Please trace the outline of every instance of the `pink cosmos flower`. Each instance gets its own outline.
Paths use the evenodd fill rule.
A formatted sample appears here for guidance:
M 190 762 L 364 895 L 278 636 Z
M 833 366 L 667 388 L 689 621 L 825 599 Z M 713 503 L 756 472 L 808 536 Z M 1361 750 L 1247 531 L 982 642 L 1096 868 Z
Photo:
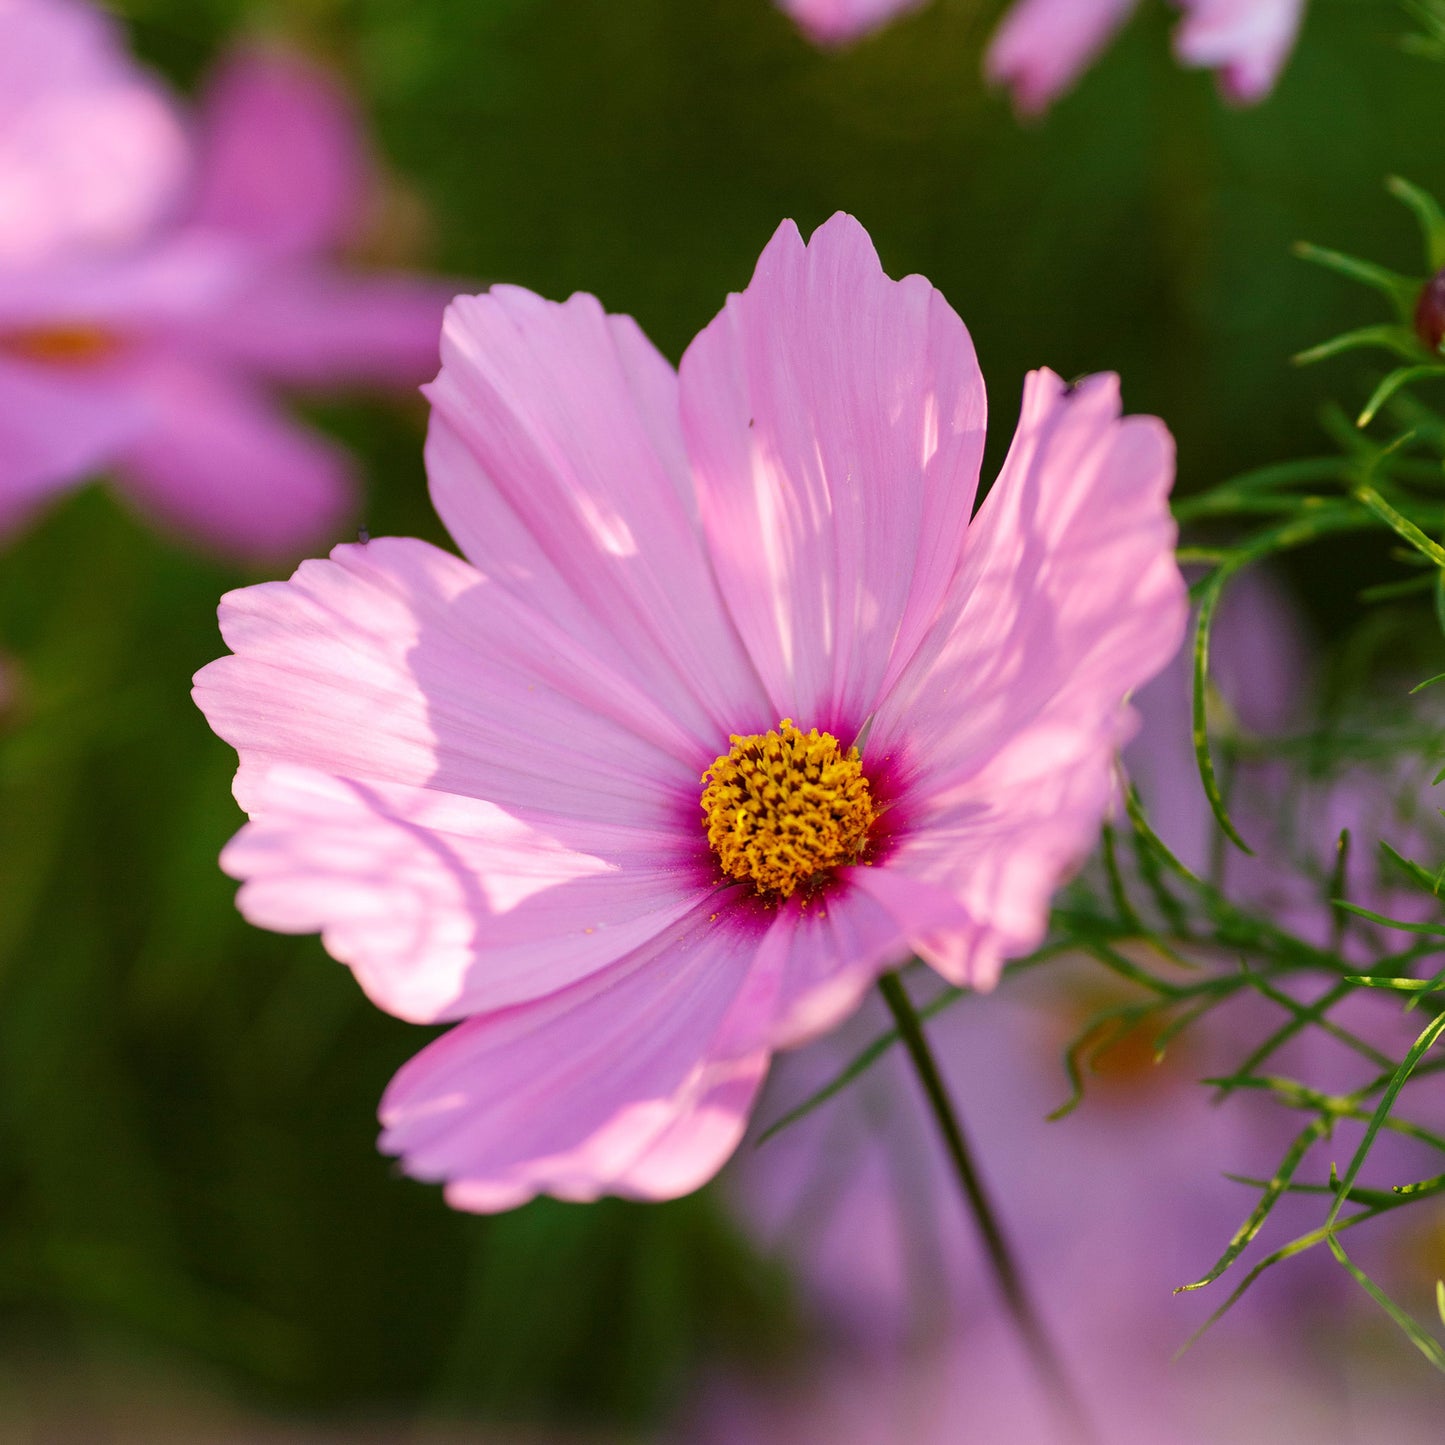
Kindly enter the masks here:
M 693 342 L 676 374 L 628 318 L 608 316 L 590 295 L 555 304 L 512 286 L 456 301 L 446 317 L 427 453 L 434 502 L 467 560 L 405 538 L 342 547 L 283 581 L 229 593 L 220 612 L 229 655 L 199 673 L 195 693 L 212 726 L 240 752 L 237 797 L 252 819 L 222 855 L 248 919 L 282 931 L 316 931 L 380 1006 L 414 1022 L 463 1021 L 402 1069 L 382 1101 L 383 1147 L 463 1209 L 502 1210 L 535 1195 L 669 1197 L 704 1183 L 736 1145 L 771 1053 L 828 1029 L 852 1010 L 879 973 L 917 952 L 948 978 L 983 988 L 1043 935 L 1051 890 L 1088 850 L 1110 795 L 1112 754 L 1133 726 L 1124 695 L 1164 665 L 1179 643 L 1185 610 L 1167 505 L 1173 444 L 1157 419 L 1121 418 L 1116 378 L 1098 375 L 1070 388 L 1046 370 L 1028 377 L 1018 433 L 998 481 L 971 519 L 984 436 L 985 389 L 965 326 L 923 277 L 889 281 L 859 223 L 839 214 L 805 242 L 786 222 L 765 249 L 752 281 Z
M 827 46 L 845 45 L 881 28 L 899 16 L 921 7 L 927 0 L 778 0 L 779 6 L 815 44 Z
M 227 554 L 244 558 L 288 555 L 332 531 L 353 498 L 348 460 L 338 447 L 285 417 L 273 396 L 276 384 L 416 386 L 434 369 L 444 291 L 409 275 L 366 275 L 336 266 L 328 256 L 357 232 L 370 175 L 356 117 L 334 83 L 296 58 L 268 52 L 239 51 L 213 77 L 190 138 L 152 82 L 132 67 L 111 24 L 74 0 L 0 0 L 0 528 L 13 529 L 49 497 L 100 469 L 112 468 L 129 498 L 161 523 Z M 17 105 L 6 88 L 11 70 L 23 81 Z
M 12 266 L 87 247 L 123 244 L 136 240 L 174 199 L 186 172 L 187 147 L 183 129 L 168 98 L 156 83 L 124 62 L 109 18 L 77 0 L 0 0 L 0 266 Z
M 1139 0 L 1017 0 L 995 33 L 985 57 L 985 72 L 990 82 L 1011 89 L 1017 109 L 1024 114 L 1040 114 L 1075 83 L 1133 13 Z M 1271 91 L 1292 48 L 1302 19 L 1304 0 L 1175 0 L 1186 13 L 1175 35 L 1175 54 L 1183 65 L 1217 70 L 1224 95 L 1242 105 L 1260 100 Z

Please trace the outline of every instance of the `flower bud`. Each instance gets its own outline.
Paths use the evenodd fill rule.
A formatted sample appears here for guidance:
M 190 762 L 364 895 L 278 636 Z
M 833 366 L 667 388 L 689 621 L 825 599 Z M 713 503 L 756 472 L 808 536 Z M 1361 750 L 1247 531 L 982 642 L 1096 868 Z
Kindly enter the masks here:
M 1421 291 L 1414 315 L 1415 332 L 1432 352 L 1437 352 L 1445 335 L 1445 269 L 1441 269 L 1427 282 Z

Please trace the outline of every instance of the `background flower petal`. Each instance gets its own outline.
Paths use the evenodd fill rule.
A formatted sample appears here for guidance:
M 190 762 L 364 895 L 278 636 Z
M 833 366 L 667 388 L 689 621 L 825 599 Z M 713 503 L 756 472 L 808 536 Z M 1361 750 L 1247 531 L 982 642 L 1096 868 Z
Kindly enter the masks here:
M 126 57 L 114 23 L 102 10 L 71 0 L 10 0 L 0 8 L 0 265 L 28 265 L 83 248 L 122 246 L 140 239 L 168 211 L 187 173 L 189 157 L 187 134 L 162 87 Z
M 348 240 L 361 219 L 369 168 L 360 120 L 344 91 L 326 72 L 291 53 L 251 47 L 235 51 L 225 59 L 209 81 L 201 104 L 197 180 L 191 215 L 197 223 L 242 236 L 276 253 L 293 254 L 317 252 Z
M 1221 88 L 1232 99 L 1244 104 L 1262 100 L 1273 88 L 1293 48 L 1304 15 L 1304 0 L 1179 0 L 1186 13 L 1175 32 L 1174 49 L 1181 64 L 1218 70 Z
M 319 387 L 362 385 L 414 388 L 437 374 L 442 316 L 456 286 L 403 273 L 362 273 L 300 265 L 276 267 L 238 291 L 233 300 L 188 330 L 187 341 L 201 352 L 280 383 Z
M 839 45 L 846 44 L 882 27 L 894 19 L 925 4 L 927 0 L 778 0 L 781 9 L 792 18 L 807 37 L 818 45 Z
M 273 401 L 237 377 L 152 358 L 138 367 L 134 384 L 147 403 L 150 425 L 117 456 L 116 463 L 126 494 L 152 519 L 227 556 L 261 561 L 290 557 L 333 534 L 355 499 L 347 454 L 320 435 L 288 420 Z
M 104 468 L 119 449 L 147 424 L 147 408 L 133 392 L 110 379 L 10 361 L 0 354 L 0 535 L 19 526 L 35 507 L 62 488 Z
M 1016 0 L 991 40 L 983 64 L 988 82 L 1008 88 L 1020 114 L 1037 114 L 1047 109 L 1057 98 L 1070 89 L 1135 10 L 1138 0 Z
M 693 342 L 681 365 L 682 413 L 711 555 L 722 591 L 767 687 L 775 715 L 851 735 L 904 664 L 935 617 L 957 564 L 977 480 L 987 410 L 983 382 L 966 328 L 939 293 L 922 277 L 888 280 L 859 222 L 841 213 L 819 228 L 806 248 L 792 223 L 782 225 L 764 251 L 751 282 Z

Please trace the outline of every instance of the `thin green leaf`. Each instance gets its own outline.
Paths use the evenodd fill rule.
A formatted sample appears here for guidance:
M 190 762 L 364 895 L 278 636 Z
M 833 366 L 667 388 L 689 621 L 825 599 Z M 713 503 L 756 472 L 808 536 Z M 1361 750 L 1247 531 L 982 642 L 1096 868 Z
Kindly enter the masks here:
M 1344 1197 L 1354 1182 L 1381 1128 L 1389 1116 L 1390 1110 L 1418 1060 L 1424 1055 L 1445 1030 L 1445 1013 L 1430 1022 L 1417 1038 L 1391 1077 L 1367 1125 L 1363 1136 L 1341 1181 L 1340 1192 L 1326 1220 L 1326 1228 L 1334 1223 L 1344 1202 Z
M 1367 427 L 1387 401 L 1402 388 L 1416 381 L 1445 375 L 1445 365 L 1435 362 L 1396 368 L 1379 383 L 1357 417 L 1356 424 L 1359 428 Z
M 1210 576 L 1210 585 L 1201 595 L 1197 620 L 1193 657 L 1192 734 L 1197 764 L 1205 793 L 1215 817 L 1226 837 L 1248 856 L 1254 852 L 1240 835 L 1228 813 L 1216 776 L 1207 731 L 1207 701 L 1209 642 L 1215 609 L 1233 569 L 1226 565 Z
M 1285 1194 L 1294 1174 L 1310 1148 L 1329 1133 L 1329 1120 L 1321 1119 L 1314 1121 L 1297 1135 L 1282 1159 L 1274 1175 L 1266 1185 L 1255 1208 L 1234 1235 L 1223 1253 L 1205 1274 L 1196 1280 L 1176 1288 L 1175 1293 L 1189 1292 L 1202 1288 L 1218 1279 L 1243 1252 L 1257 1235 L 1277 1202 Z
M 1375 1218 L 1385 1210 L 1366 1209 L 1337 1223 L 1333 1231 L 1322 1227 L 1300 1236 L 1274 1251 L 1254 1266 L 1230 1295 L 1189 1337 L 1175 1354 L 1174 1358 L 1176 1362 L 1216 1323 L 1232 1308 L 1262 1274 L 1277 1264 L 1325 1241 L 1330 1235 Z
M 1445 936 L 1445 926 L 1408 922 L 1392 918 L 1340 899 L 1331 899 L 1331 905 L 1380 925 L 1407 932 L 1435 936 Z
M 1411 330 L 1400 324 L 1374 324 L 1346 332 L 1298 353 L 1290 359 L 1297 365 L 1308 365 L 1353 350 L 1367 348 L 1381 348 L 1389 351 L 1412 363 L 1422 362 L 1429 359 L 1429 353 Z
M 1430 193 L 1399 176 L 1390 176 L 1385 183 L 1387 191 L 1406 205 L 1414 213 L 1419 224 L 1426 254 L 1428 268 L 1432 273 L 1445 267 L 1445 213 Z M 1422 13 L 1419 18 L 1431 28 L 1439 24 L 1438 18 Z M 1445 41 L 1445 27 L 1435 38 Z
M 1390 844 L 1382 839 L 1379 846 L 1386 858 L 1415 883 L 1434 896 L 1439 896 L 1441 881 L 1439 875 L 1431 873 L 1420 865 L 1402 855 Z
M 1385 294 L 1395 306 L 1402 320 L 1409 320 L 1422 284 L 1419 279 L 1401 275 L 1375 263 L 1306 242 L 1299 242 L 1292 248 L 1295 257 L 1330 270 Z
M 1330 1234 L 1326 1241 L 1335 1258 L 1355 1280 L 1379 1305 L 1431 1364 L 1445 1375 L 1445 1347 L 1425 1330 L 1379 1286 L 1362 1270 L 1351 1261 L 1334 1235 Z
M 1399 512 L 1373 487 L 1362 484 L 1352 489 L 1352 495 L 1396 532 L 1400 536 L 1438 566 L 1445 567 L 1445 549 L 1431 539 L 1413 522 Z

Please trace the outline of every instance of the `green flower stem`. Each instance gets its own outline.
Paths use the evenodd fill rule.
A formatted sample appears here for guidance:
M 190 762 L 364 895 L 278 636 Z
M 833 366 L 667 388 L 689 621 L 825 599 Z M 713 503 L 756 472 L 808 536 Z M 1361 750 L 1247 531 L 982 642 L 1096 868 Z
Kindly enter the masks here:
M 971 1156 L 960 1121 L 947 1092 L 917 1012 L 897 972 L 883 973 L 878 984 L 926 1095 L 958 1178 L 967 1204 L 980 1233 L 997 1284 L 1061 1422 L 1078 1445 L 1092 1445 L 1097 1440 L 1084 1409 L 1059 1356 L 1033 1306 L 995 1210 Z

